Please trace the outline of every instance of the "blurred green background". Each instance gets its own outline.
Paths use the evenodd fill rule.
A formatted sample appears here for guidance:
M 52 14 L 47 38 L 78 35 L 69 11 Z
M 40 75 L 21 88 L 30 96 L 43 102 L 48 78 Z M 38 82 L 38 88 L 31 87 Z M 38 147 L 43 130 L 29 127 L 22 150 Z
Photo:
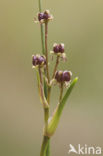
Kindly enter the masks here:
M 68 101 L 63 113 L 58 129 L 52 139 L 52 156 L 66 156 L 69 148 L 69 144 L 77 145 L 78 144 L 84 145 L 84 144 L 103 147 L 103 81 L 103 9 L 103 0 L 61 0 L 57 1 L 53 0 L 51 1 L 43 0 L 43 6 L 45 10 L 49 8 L 55 19 L 49 25 L 49 50 L 51 50 L 53 43 L 64 42 L 66 51 L 68 58 L 68 62 L 64 63 L 62 62 L 58 69 L 67 69 L 73 71 L 73 77 L 79 76 L 79 80 Z M 41 53 L 40 35 L 39 24 L 35 24 L 33 20 L 38 11 L 38 0 L 32 0 L 27 1 L 23 0 L 0 0 L 0 156 L 39 156 L 39 154 L 42 138 L 43 116 L 43 112 L 41 104 L 40 105 L 37 89 L 35 72 L 32 70 L 31 59 L 31 54 Z M 51 113 L 55 107 L 58 97 L 58 87 L 55 87 L 52 93 Z M 49 65 L 53 66 L 54 62 Z

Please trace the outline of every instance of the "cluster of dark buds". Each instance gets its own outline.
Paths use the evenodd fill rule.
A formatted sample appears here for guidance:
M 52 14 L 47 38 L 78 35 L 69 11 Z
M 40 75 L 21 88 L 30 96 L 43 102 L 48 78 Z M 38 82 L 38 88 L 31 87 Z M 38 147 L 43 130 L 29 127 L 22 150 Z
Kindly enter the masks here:
M 72 74 L 71 71 L 63 71 L 65 72 L 61 71 L 57 71 L 55 75 L 55 78 L 58 83 L 61 83 L 70 82 Z
M 50 13 L 49 10 L 44 11 L 42 14 L 41 11 L 38 15 L 38 19 L 40 23 L 44 23 L 49 21 L 53 19 L 53 17 Z
M 46 60 L 45 56 L 36 55 L 32 55 L 32 62 L 33 68 L 38 67 L 36 66 L 43 67 L 45 64 L 46 66 Z
M 52 54 L 54 54 L 60 57 L 64 60 L 66 60 L 66 56 L 65 52 L 64 45 L 63 43 L 57 44 L 58 43 L 54 43 L 53 48 L 53 50 L 49 52 Z
M 56 42 L 53 46 L 53 52 L 57 54 L 60 53 L 64 53 L 64 44 L 63 43 L 59 44 L 56 44 Z
M 52 51 L 49 52 L 56 57 L 56 62 L 54 65 L 53 74 L 52 72 L 52 77 L 50 77 L 51 73 L 50 75 L 49 65 L 51 65 L 51 63 L 49 63 L 48 50 L 48 41 L 47 43 L 48 37 L 48 22 L 53 19 L 53 17 L 47 9 L 46 11 L 38 13 L 38 20 L 40 24 L 41 30 L 41 31 L 42 51 L 43 55 L 33 55 L 32 58 L 32 65 L 36 70 L 38 85 L 38 87 L 40 98 L 41 103 L 43 104 L 44 114 L 45 123 L 44 127 L 43 142 L 42 144 L 40 156 L 49 156 L 49 152 L 48 154 L 49 148 L 49 142 L 50 138 L 54 133 L 58 125 L 61 114 L 67 100 L 74 86 L 77 81 L 77 78 L 75 78 L 72 82 L 71 80 L 72 72 L 67 70 L 63 71 L 62 70 L 58 71 L 58 66 L 60 62 L 60 58 L 62 58 L 62 60 L 65 60 L 66 58 L 65 50 L 64 45 L 63 43 L 57 44 L 55 43 L 53 46 Z M 56 82 L 56 84 L 59 84 L 60 90 L 60 94 L 58 99 L 58 103 L 54 112 L 53 113 L 52 117 L 51 118 L 49 114 L 50 108 L 50 99 L 53 82 Z M 67 89 L 67 90 L 65 94 L 64 96 L 63 89 L 66 85 Z

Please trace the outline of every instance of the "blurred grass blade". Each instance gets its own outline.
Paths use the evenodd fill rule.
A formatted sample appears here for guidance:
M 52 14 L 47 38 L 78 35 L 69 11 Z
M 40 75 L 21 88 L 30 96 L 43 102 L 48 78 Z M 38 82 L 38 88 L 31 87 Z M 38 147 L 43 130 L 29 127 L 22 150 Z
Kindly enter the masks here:
M 59 103 L 52 117 L 49 122 L 47 130 L 46 134 L 47 133 L 46 135 L 51 136 L 53 135 L 58 125 L 59 121 L 60 118 L 64 107 L 67 101 L 70 94 L 76 83 L 78 79 L 77 76 L 72 82 L 70 85 L 70 86 L 64 96 L 60 104 Z

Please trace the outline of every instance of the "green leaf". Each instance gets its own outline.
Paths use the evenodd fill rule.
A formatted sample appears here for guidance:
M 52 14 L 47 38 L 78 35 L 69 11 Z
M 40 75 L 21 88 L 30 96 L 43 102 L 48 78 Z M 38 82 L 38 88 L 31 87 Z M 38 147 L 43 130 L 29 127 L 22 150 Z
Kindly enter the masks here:
M 54 133 L 58 125 L 62 112 L 65 105 L 71 92 L 75 85 L 78 79 L 77 76 L 72 82 L 70 85 L 70 86 L 64 96 L 60 104 L 59 103 L 55 111 L 48 124 L 48 127 L 46 133 L 47 136 L 52 136 Z

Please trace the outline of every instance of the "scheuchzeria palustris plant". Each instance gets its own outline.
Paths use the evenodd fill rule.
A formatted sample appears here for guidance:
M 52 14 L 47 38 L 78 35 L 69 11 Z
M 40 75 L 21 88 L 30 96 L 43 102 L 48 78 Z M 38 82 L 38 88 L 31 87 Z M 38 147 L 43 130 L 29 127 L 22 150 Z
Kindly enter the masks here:
M 66 59 L 66 55 L 63 43 L 58 44 L 54 43 L 52 51 L 50 51 L 50 54 L 55 56 L 56 58 L 56 62 L 55 64 L 51 79 L 50 76 L 49 69 L 50 63 L 48 59 L 48 53 L 49 55 L 48 48 L 48 43 L 47 45 L 48 37 L 48 27 L 49 21 L 53 19 L 53 17 L 50 13 L 49 10 L 47 10 L 43 12 L 41 10 L 41 1 L 39 0 L 39 7 L 38 20 L 36 21 L 35 19 L 35 22 L 37 22 L 40 24 L 41 34 L 42 51 L 42 55 L 38 54 L 32 56 L 32 67 L 35 68 L 37 77 L 38 87 L 39 94 L 41 103 L 42 103 L 44 111 L 44 122 L 45 122 L 43 130 L 43 140 L 40 153 L 40 156 L 50 156 L 50 139 L 53 135 L 56 130 L 64 107 L 69 96 L 72 90 L 78 79 L 77 76 L 72 82 L 71 79 L 72 75 L 71 71 L 66 70 L 64 71 L 58 71 L 58 66 L 60 62 L 61 61 L 65 61 Z M 50 99 L 52 86 L 55 85 L 56 87 L 56 83 L 59 86 L 60 90 L 60 94 L 59 96 L 57 105 L 55 110 L 54 111 L 52 116 L 51 117 L 49 113 L 50 109 Z M 68 88 L 64 96 L 63 94 L 63 89 L 66 88 Z

